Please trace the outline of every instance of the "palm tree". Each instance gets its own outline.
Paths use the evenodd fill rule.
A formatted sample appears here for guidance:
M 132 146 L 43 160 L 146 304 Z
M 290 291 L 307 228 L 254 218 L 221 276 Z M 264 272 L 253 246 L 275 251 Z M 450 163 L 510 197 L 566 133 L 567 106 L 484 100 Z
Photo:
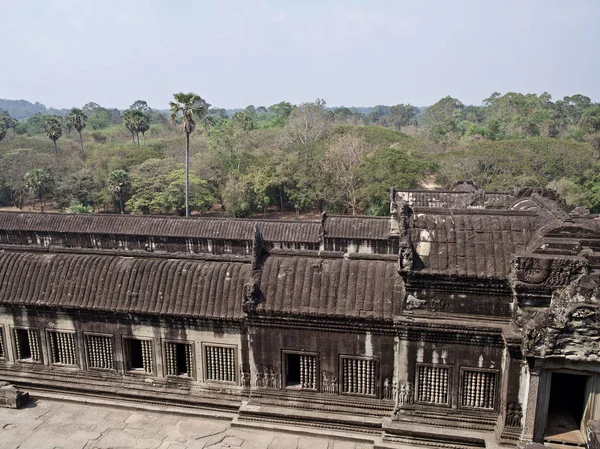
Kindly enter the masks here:
M 136 115 L 140 113 L 140 111 L 132 109 L 124 110 L 123 117 L 123 122 L 125 127 L 131 132 L 132 136 L 132 142 L 135 149 L 135 136 L 137 125 Z
M 198 95 L 191 93 L 174 93 L 174 100 L 169 103 L 171 113 L 170 118 L 174 122 L 181 113 L 182 119 L 183 129 L 186 135 L 186 139 L 185 188 L 185 195 L 186 217 L 190 217 L 189 202 L 189 147 L 190 135 L 196 127 L 196 120 L 202 120 L 206 114 L 210 105 Z
M 120 169 L 111 172 L 108 179 L 109 187 L 119 202 L 120 209 L 120 213 L 123 214 L 124 212 L 124 207 L 123 202 L 124 198 L 129 192 L 130 186 L 131 186 L 130 182 L 129 173 L 124 170 Z
M 51 176 L 49 172 L 43 169 L 32 169 L 26 173 L 24 178 L 26 187 L 30 189 L 35 195 L 38 200 L 39 199 L 41 212 L 44 212 L 44 208 L 43 197 L 50 189 L 52 181 Z
M 57 141 L 62 135 L 62 121 L 60 117 L 56 116 L 51 116 L 46 119 L 44 126 L 44 129 L 48 137 L 52 140 L 54 144 L 56 157 L 58 158 L 58 154 Z
M 78 131 L 80 139 L 82 154 L 83 159 L 85 159 L 85 152 L 84 152 L 82 136 L 81 131 L 86 127 L 87 121 L 87 116 L 81 109 L 73 108 L 68 115 L 67 119 L 72 126 L 74 128 Z
M 145 132 L 147 132 L 150 128 L 150 117 L 148 114 L 144 113 L 142 118 L 138 124 L 138 128 L 139 132 L 141 132 L 143 136 L 143 141 L 145 146 Z M 138 146 L 139 144 L 139 135 L 138 137 Z

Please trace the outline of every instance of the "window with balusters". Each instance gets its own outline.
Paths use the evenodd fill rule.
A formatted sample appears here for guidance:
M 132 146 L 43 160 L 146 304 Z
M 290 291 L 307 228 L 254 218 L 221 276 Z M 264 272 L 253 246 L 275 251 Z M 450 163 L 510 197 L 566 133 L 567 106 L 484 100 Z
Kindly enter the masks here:
M 377 393 L 377 361 L 374 359 L 355 357 L 350 357 L 342 356 L 341 360 L 342 388 L 342 393 L 370 396 L 375 396 Z
M 113 337 L 106 335 L 96 335 L 86 334 L 85 338 L 87 358 L 87 364 L 88 368 L 95 369 L 114 370 L 114 354 Z
M 56 331 L 49 331 L 47 332 L 50 349 L 50 355 L 51 363 L 53 364 L 69 366 L 77 366 L 74 332 Z
M 450 370 L 448 366 L 426 365 L 417 365 L 417 396 L 416 401 L 422 403 L 442 405 L 449 405 L 449 384 Z
M 318 371 L 317 360 L 317 356 L 312 354 L 285 352 L 285 384 L 286 388 L 291 388 L 317 390 L 318 386 L 318 379 L 317 375 Z
M 495 371 L 475 370 L 463 369 L 461 375 L 461 407 L 493 410 L 495 406 L 496 384 L 497 375 Z
M 230 382 L 236 382 L 236 372 L 235 347 L 211 345 L 203 345 L 205 365 L 204 366 L 204 375 L 205 381 Z
M 194 355 L 193 346 L 191 343 L 183 342 L 172 342 L 168 341 L 164 343 L 166 372 L 167 376 L 174 376 L 186 378 L 194 378 Z
M 126 358 L 126 367 L 129 372 L 137 372 L 150 374 L 154 372 L 153 365 L 154 365 L 153 354 L 153 344 L 152 340 L 148 339 L 125 338 L 124 343 Z
M 7 358 L 6 351 L 6 347 L 4 337 L 4 327 L 0 325 L 0 359 L 2 359 Z
M 14 328 L 13 331 L 15 347 L 15 356 L 18 361 L 31 362 L 41 362 L 41 355 L 39 334 L 37 330 L 35 329 Z

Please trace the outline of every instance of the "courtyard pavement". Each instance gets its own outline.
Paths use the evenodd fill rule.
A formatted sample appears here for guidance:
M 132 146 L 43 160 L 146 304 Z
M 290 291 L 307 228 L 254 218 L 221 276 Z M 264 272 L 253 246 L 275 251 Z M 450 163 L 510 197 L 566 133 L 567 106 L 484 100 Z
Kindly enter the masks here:
M 95 405 L 43 398 L 31 400 L 27 406 L 19 410 L 0 408 L 0 448 L 5 449 L 213 449 L 230 448 L 253 449 L 373 449 L 370 444 L 341 441 L 259 429 L 231 428 L 229 420 L 225 420 L 155 411 L 137 410 L 100 405 Z

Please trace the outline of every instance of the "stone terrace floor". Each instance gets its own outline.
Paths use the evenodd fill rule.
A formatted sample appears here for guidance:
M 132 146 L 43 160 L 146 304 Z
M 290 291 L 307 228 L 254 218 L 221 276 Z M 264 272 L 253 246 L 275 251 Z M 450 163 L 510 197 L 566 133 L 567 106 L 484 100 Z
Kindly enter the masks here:
M 286 433 L 269 430 L 231 427 L 231 421 L 190 415 L 174 414 L 167 411 L 152 411 L 131 409 L 107 405 L 89 404 L 46 398 L 30 399 L 29 404 L 20 410 L 0 408 L 0 448 L 5 449 L 210 449 L 230 448 L 253 449 L 371 449 L 373 445 Z

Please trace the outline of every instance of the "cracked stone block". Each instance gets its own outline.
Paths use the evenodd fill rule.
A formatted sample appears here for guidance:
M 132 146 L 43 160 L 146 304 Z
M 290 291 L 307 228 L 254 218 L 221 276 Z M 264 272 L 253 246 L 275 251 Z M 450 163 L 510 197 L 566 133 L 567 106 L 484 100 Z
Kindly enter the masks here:
M 29 397 L 29 393 L 23 392 L 16 387 L 6 382 L 0 382 L 0 407 L 10 408 L 17 409 L 21 407 L 28 401 Z

